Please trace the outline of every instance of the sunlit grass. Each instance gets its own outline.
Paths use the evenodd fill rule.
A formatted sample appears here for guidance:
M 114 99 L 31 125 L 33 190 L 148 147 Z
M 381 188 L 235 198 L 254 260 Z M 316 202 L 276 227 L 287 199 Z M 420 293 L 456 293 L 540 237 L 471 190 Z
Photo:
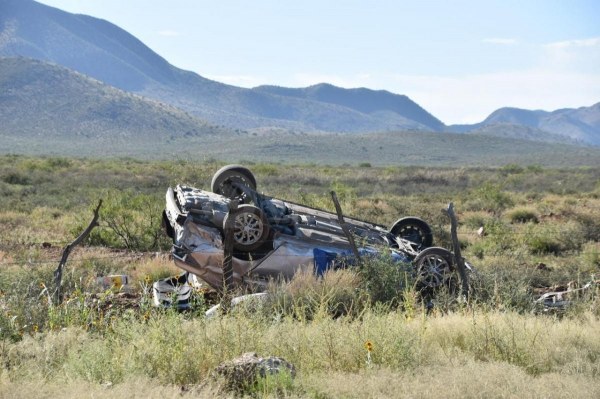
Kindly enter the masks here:
M 597 169 L 545 169 L 538 167 L 483 168 L 347 167 L 264 164 L 248 165 L 256 173 L 260 192 L 315 207 L 333 210 L 330 191 L 336 190 L 345 214 L 389 226 L 401 216 L 418 216 L 430 222 L 437 245 L 450 248 L 449 221 L 443 211 L 451 200 L 456 205 L 463 256 L 478 268 L 473 280 L 474 292 L 468 306 L 449 293 L 442 292 L 429 313 L 412 288 L 410 274 L 398 273 L 397 267 L 379 259 L 360 270 L 331 272 L 318 281 L 309 272 L 286 284 L 271 285 L 272 299 L 259 307 L 240 308 L 218 320 L 203 320 L 203 301 L 195 313 L 182 313 L 152 308 L 149 286 L 153 280 L 180 273 L 165 250 L 149 241 L 129 248 L 109 231 L 108 217 L 118 218 L 128 211 L 142 233 L 156 234 L 158 223 L 148 224 L 146 218 L 158 216 L 167 186 L 185 183 L 209 189 L 212 174 L 221 163 L 163 162 L 38 158 L 0 156 L 0 317 L 0 396 L 15 397 L 106 397 L 125 396 L 162 397 L 226 395 L 210 374 L 218 364 L 249 351 L 283 357 L 299 369 L 296 379 L 277 394 L 264 384 L 253 394 L 268 397 L 496 397 L 599 396 L 600 302 L 597 288 L 580 297 L 571 308 L 556 316 L 534 314 L 533 300 L 541 287 L 583 285 L 600 274 L 600 199 Z M 72 251 L 64 275 L 65 302 L 59 305 L 53 301 L 53 274 L 63 249 L 88 224 L 97 201 L 110 193 L 114 205 L 95 231 L 104 233 L 105 246 L 90 245 L 90 240 Z M 96 278 L 112 274 L 127 274 L 133 299 L 121 302 L 120 291 L 96 285 Z M 371 359 L 368 363 L 364 342 L 372 342 Z M 127 201 L 143 193 L 145 201 Z

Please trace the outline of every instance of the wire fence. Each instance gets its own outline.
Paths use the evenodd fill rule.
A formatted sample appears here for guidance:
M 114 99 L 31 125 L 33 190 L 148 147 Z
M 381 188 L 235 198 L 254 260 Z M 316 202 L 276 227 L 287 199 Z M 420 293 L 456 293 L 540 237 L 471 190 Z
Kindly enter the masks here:
M 139 259 L 151 257 L 168 256 L 172 255 L 170 251 L 136 252 L 131 252 L 124 249 L 121 253 L 104 256 L 98 256 L 84 257 L 69 259 L 68 264 L 80 264 L 88 262 L 109 261 L 114 261 L 132 259 Z M 36 257 L 36 259 L 31 259 L 16 261 L 0 261 L 0 267 L 7 266 L 36 266 L 52 264 L 57 264 L 61 261 L 61 257 L 51 258 Z M 564 251 L 561 257 L 569 256 L 570 257 L 584 257 L 588 256 L 592 258 L 596 257 L 600 257 L 600 245 L 598 250 L 578 250 Z M 516 257 L 519 255 L 524 255 L 524 253 L 515 253 L 515 249 L 508 249 L 501 251 L 485 252 L 481 258 L 499 258 Z M 300 256 L 293 254 L 278 254 L 278 257 L 284 257 L 297 258 Z M 82 247 L 85 248 L 97 249 L 99 247 Z
M 69 259 L 68 264 L 100 261 L 109 260 L 141 259 L 145 257 L 154 256 L 158 253 L 159 254 L 168 255 L 168 252 L 152 252 L 142 253 L 138 252 L 132 253 L 128 253 L 124 252 L 119 254 L 103 256 L 97 256 Z M 61 260 L 61 258 L 41 258 L 43 259 L 14 261 L 6 262 L 0 262 L 0 267 L 5 266 L 33 266 L 51 264 L 58 264 Z
M 510 236 L 526 236 L 536 234 L 543 234 L 552 238 L 560 238 L 565 234 L 573 234 L 575 230 L 566 228 L 557 229 L 543 228 L 542 230 L 534 231 L 510 231 L 504 230 L 497 232 L 486 230 L 482 233 L 477 231 L 457 232 L 458 236 L 469 237 L 478 237 L 484 239 L 487 237 Z M 43 240 L 45 241 L 27 242 L 0 242 L 0 251 L 11 250 L 22 248 L 32 248 L 36 247 L 45 248 L 55 248 L 59 246 L 64 246 L 68 244 L 72 241 L 57 241 Z

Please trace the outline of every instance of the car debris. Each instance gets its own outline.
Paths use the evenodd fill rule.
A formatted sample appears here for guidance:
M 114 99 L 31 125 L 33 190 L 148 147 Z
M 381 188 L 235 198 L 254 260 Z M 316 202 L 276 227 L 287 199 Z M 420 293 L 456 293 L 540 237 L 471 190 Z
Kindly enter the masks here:
M 390 228 L 354 218 L 344 217 L 344 227 L 335 213 L 271 197 L 258 192 L 256 179 L 250 170 L 240 165 L 228 165 L 216 172 L 211 183 L 211 191 L 180 185 L 169 187 L 166 193 L 166 205 L 163 215 L 163 223 L 167 234 L 173 239 L 172 256 L 177 266 L 217 290 L 223 289 L 224 240 L 227 226 L 233 226 L 233 282 L 235 286 L 249 288 L 255 292 L 263 291 L 271 278 L 291 279 L 298 271 L 310 270 L 320 276 L 327 270 L 351 265 L 354 257 L 350 242 L 342 227 L 347 228 L 360 244 L 359 253 L 367 256 L 386 253 L 399 263 L 411 265 L 421 286 L 432 289 L 445 285 L 455 272 L 453 253 L 441 247 L 433 247 L 433 236 L 429 225 L 422 219 L 415 217 L 404 217 L 397 220 Z M 165 292 L 165 284 L 156 287 L 157 292 Z M 230 209 L 233 201 L 240 204 Z M 164 296 L 158 302 L 164 302 Z
M 205 288 L 205 284 L 200 281 L 196 275 L 186 272 L 177 276 L 173 276 L 155 281 L 152 285 L 153 304 L 157 307 L 163 307 L 168 308 L 172 307 L 182 311 L 191 309 L 191 297 L 194 290 L 200 290 Z
M 570 284 L 566 289 L 547 292 L 543 294 L 537 299 L 534 301 L 535 309 L 544 313 L 551 313 L 562 312 L 572 305 L 575 300 L 581 297 L 584 293 L 591 292 L 593 288 L 600 287 L 600 280 L 591 280 L 581 287 L 575 288 Z
M 234 308 L 241 303 L 250 304 L 255 307 L 259 306 L 263 303 L 269 298 L 269 294 L 265 292 L 258 292 L 260 293 L 255 293 L 243 295 L 232 298 L 230 304 L 230 308 Z M 209 308 L 205 313 L 205 318 L 210 319 L 216 317 L 220 314 L 221 310 L 221 304 L 217 304 Z

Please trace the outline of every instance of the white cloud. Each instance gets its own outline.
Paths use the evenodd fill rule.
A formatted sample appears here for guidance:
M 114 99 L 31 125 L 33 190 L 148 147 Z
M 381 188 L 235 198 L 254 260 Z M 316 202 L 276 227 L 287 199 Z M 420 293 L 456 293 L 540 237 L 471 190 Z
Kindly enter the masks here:
M 482 40 L 483 43 L 495 44 L 504 45 L 514 45 L 518 43 L 519 42 L 515 39 L 511 38 L 487 38 Z
M 542 46 L 544 59 L 542 60 L 542 64 L 557 71 L 589 73 L 600 73 L 600 37 L 561 41 L 546 44 Z
M 177 31 L 171 30 L 162 30 L 157 32 L 160 36 L 171 37 L 176 37 L 181 36 L 181 33 Z
M 600 46 L 600 36 L 595 38 L 581 39 L 561 41 L 545 44 L 544 47 L 551 49 L 563 49 L 574 48 L 589 47 L 593 47 Z

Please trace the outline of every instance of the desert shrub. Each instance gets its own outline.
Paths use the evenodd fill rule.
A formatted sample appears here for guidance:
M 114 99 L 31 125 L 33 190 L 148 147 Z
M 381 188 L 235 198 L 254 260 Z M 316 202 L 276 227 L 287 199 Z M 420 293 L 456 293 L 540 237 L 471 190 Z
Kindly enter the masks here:
M 31 184 L 31 180 L 29 176 L 23 173 L 18 171 L 13 171 L 15 172 L 10 172 L 3 176 L 2 177 L 2 181 L 8 184 L 15 185 L 27 185 Z
M 482 185 L 473 191 L 470 198 L 466 204 L 467 210 L 476 211 L 485 211 L 497 213 L 509 207 L 513 206 L 514 203 L 510 195 L 506 192 L 502 190 L 502 186 L 487 182 Z
M 477 269 L 477 274 L 471 280 L 472 288 L 471 301 L 485 308 L 499 309 L 506 310 L 510 309 L 519 312 L 528 312 L 532 310 L 534 297 L 531 290 L 530 286 L 533 270 L 523 267 L 513 266 L 514 259 L 508 257 L 496 257 L 491 265 L 483 269 Z
M 585 267 L 591 268 L 592 270 L 596 269 L 596 270 L 600 269 L 600 243 L 596 242 L 587 242 L 583 247 L 580 256 L 582 259 Z
M 533 210 L 526 208 L 518 208 L 510 211 L 507 216 L 512 223 L 537 223 L 539 222 L 538 218 L 536 214 Z
M 493 218 L 486 221 L 484 225 L 485 236 L 471 244 L 469 251 L 479 258 L 482 258 L 489 255 L 494 256 L 505 253 L 508 251 L 514 251 L 518 244 L 513 229 L 499 218 Z
M 358 270 L 362 280 L 362 288 L 368 296 L 372 304 L 389 304 L 392 308 L 397 306 L 402 303 L 404 299 L 403 295 L 405 291 L 409 291 L 413 285 L 413 277 L 411 273 L 412 269 L 411 265 L 396 262 L 389 256 L 381 255 L 383 256 L 363 257 L 363 261 Z
M 482 212 L 473 212 L 475 213 L 470 213 L 464 217 L 461 221 L 465 226 L 471 229 L 478 229 L 486 224 L 491 218 L 488 213 Z
M 146 194 L 137 194 L 131 191 L 110 191 L 105 195 L 106 199 L 100 210 L 99 219 L 100 228 L 93 229 L 89 238 L 89 244 L 143 251 L 155 250 L 169 247 L 169 241 L 162 229 L 162 199 Z M 72 229 L 73 235 L 80 234 L 90 221 L 80 220 Z
M 579 223 L 582 235 L 584 240 L 589 241 L 593 241 L 597 242 L 600 241 L 600 214 L 596 215 L 592 214 L 587 214 L 577 213 L 575 216 L 575 220 Z
M 355 189 L 349 185 L 339 181 L 334 181 L 331 186 L 331 190 L 335 191 L 338 198 L 341 203 L 347 207 L 351 204 L 351 202 L 356 200 L 357 196 Z M 345 209 L 342 210 L 345 211 Z
M 270 315 L 275 314 L 281 316 L 286 316 L 301 320 L 310 320 L 321 317 L 332 317 L 344 315 L 358 315 L 364 307 L 359 289 L 362 285 L 360 277 L 354 270 L 341 269 L 326 271 L 322 277 L 316 277 L 312 271 L 299 271 L 290 282 L 273 282 L 269 285 L 270 301 L 262 310 Z
M 522 166 L 512 163 L 514 164 L 507 164 L 500 168 L 500 172 L 505 175 L 512 174 L 519 174 L 524 172 L 524 168 Z
M 536 226 L 530 225 L 522 234 L 525 243 L 529 250 L 533 254 L 549 254 L 558 255 L 570 252 L 579 251 L 586 241 L 583 237 L 579 224 L 575 222 L 567 222 L 560 225 L 552 225 Z
M 561 243 L 557 239 L 553 237 L 536 234 L 527 239 L 527 243 L 530 250 L 532 254 L 549 254 L 558 255 L 562 250 Z

